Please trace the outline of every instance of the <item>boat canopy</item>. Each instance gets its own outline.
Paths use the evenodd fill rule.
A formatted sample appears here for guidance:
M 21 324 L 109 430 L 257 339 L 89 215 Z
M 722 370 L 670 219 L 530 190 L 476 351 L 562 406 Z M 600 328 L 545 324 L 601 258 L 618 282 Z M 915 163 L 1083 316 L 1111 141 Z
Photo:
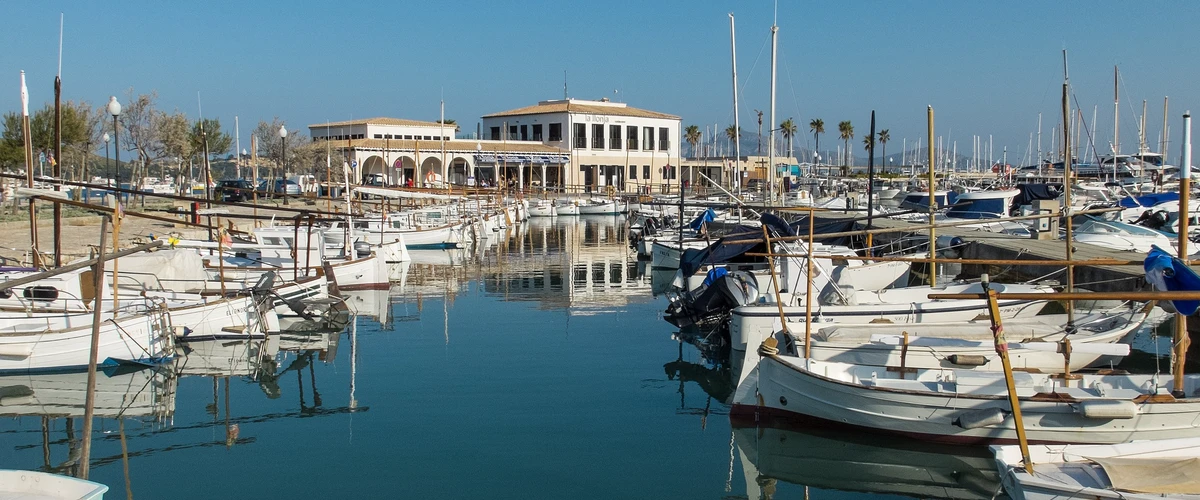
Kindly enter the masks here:
M 1175 201 L 1179 200 L 1179 196 L 1178 192 L 1168 192 L 1166 193 L 1161 193 L 1147 194 L 1139 196 L 1128 196 L 1120 200 L 1119 205 L 1127 208 L 1144 207 L 1150 207 L 1168 201 Z
M 1062 193 L 1062 183 L 1030 183 L 1028 184 L 1019 184 L 1016 188 L 1021 192 L 1014 198 L 1012 203 L 1014 207 L 1019 207 L 1025 205 L 1032 205 L 1035 201 L 1042 200 L 1050 200 L 1057 199 Z
M 544 154 L 540 155 L 534 154 L 494 153 L 486 154 L 474 154 L 474 160 L 476 164 L 497 164 L 501 163 L 524 164 L 551 164 L 564 165 L 569 163 L 569 156 L 560 154 Z
M 714 221 L 716 215 L 712 208 L 708 208 L 688 225 L 688 227 L 694 230 L 699 231 L 702 225 L 706 223 Z
M 736 227 L 728 234 L 702 249 L 685 249 L 680 260 L 680 266 L 684 276 L 689 276 L 705 265 L 744 261 L 739 258 L 748 253 L 762 253 L 766 251 L 765 242 L 741 243 L 730 243 L 736 241 L 743 241 L 762 237 L 762 227 L 741 225 Z M 764 213 L 761 218 L 762 223 L 767 226 L 773 236 L 796 236 L 801 233 L 808 234 L 808 221 L 807 216 L 790 223 L 770 213 Z M 818 218 L 814 224 L 814 235 L 846 232 L 855 229 L 855 222 L 851 220 L 835 219 L 826 222 Z M 814 236 L 814 241 L 826 244 L 843 244 L 848 237 L 830 239 Z

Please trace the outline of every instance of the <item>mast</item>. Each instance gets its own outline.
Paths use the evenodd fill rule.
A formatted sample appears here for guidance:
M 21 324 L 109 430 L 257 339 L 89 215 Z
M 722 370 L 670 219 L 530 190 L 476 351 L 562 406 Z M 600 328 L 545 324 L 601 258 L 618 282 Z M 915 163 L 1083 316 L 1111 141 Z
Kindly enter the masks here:
M 1117 156 L 1120 152 L 1119 133 L 1119 101 L 1118 84 L 1119 72 L 1118 67 L 1114 65 L 1114 137 L 1112 146 L 1113 162 L 1113 171 L 1114 181 L 1117 176 Z
M 776 73 L 777 37 L 778 27 L 774 23 L 771 28 L 771 70 L 770 93 L 769 116 L 770 122 L 768 144 L 768 148 L 769 152 L 768 156 L 769 184 L 769 200 L 768 205 L 773 204 L 775 199 L 776 185 L 776 172 L 774 162 L 776 116 L 775 117 L 776 94 Z
M 737 74 L 736 51 L 735 21 L 732 13 L 729 13 L 731 41 L 732 65 L 733 103 L 734 129 L 734 169 L 735 181 L 737 188 L 738 197 L 741 197 L 742 182 L 740 154 L 740 123 L 738 109 L 738 83 Z
M 63 16 L 60 12 L 60 29 L 58 63 L 58 70 L 54 83 L 55 106 L 54 125 L 54 148 L 52 164 L 52 175 L 58 181 L 62 180 L 61 174 L 62 152 L 61 147 L 62 143 L 61 136 L 61 102 L 62 82 L 61 78 L 62 52 Z M 62 208 L 60 203 L 54 202 L 53 207 L 53 238 L 55 267 L 60 267 L 62 263 L 62 251 L 61 230 Z M 62 187 L 61 183 L 55 183 L 54 191 L 60 191 Z
M 34 188 L 33 163 L 32 144 L 30 120 L 28 112 L 28 93 L 24 70 L 20 74 L 20 93 L 22 105 L 22 120 L 24 149 L 26 166 L 26 179 L 28 188 Z M 32 264 L 36 267 L 40 267 L 40 256 L 38 248 L 38 238 L 35 199 L 31 197 L 28 202 L 28 208 L 30 216 L 30 229 L 32 256 Z
M 1183 115 L 1182 158 L 1180 168 L 1180 199 L 1178 253 L 1179 258 L 1187 263 L 1188 241 L 1187 237 L 1188 229 L 1188 207 L 1190 191 L 1191 151 L 1191 123 L 1190 110 Z M 1175 350 L 1175 364 L 1173 368 L 1174 393 L 1181 398 L 1184 385 L 1184 367 L 1190 339 L 1187 329 L 1187 318 L 1181 314 L 1176 313 L 1175 318 L 1174 346 Z
M 1072 216 L 1070 212 L 1071 206 L 1071 193 L 1072 189 L 1071 178 L 1072 159 L 1070 149 L 1070 107 L 1068 98 L 1069 92 L 1069 81 L 1066 50 L 1063 51 L 1064 69 L 1064 77 L 1062 99 L 1062 108 L 1064 124 L 1063 134 L 1064 168 L 1064 199 L 1063 214 L 1065 214 L 1065 237 L 1066 261 L 1073 262 Z M 1068 264 L 1066 269 L 1067 275 L 1067 285 L 1066 292 L 1071 294 L 1074 290 L 1074 264 Z M 1068 319 L 1066 327 L 1068 332 L 1072 332 L 1074 328 L 1074 301 L 1067 301 L 1067 308 Z
M 935 217 L 937 207 L 936 194 L 936 178 L 934 166 L 935 159 L 933 146 L 934 132 L 934 111 L 931 105 L 927 105 L 928 139 L 928 163 L 927 167 L 928 179 L 928 191 L 929 195 L 928 204 L 930 227 L 929 239 L 930 265 L 930 287 L 936 286 L 936 240 Z

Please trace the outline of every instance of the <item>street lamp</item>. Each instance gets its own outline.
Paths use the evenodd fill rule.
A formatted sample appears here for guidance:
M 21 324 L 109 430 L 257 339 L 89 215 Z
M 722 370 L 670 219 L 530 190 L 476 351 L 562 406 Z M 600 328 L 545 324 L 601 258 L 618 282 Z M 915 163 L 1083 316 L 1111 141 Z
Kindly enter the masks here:
M 288 205 L 288 201 L 286 183 L 286 139 L 288 132 L 282 124 L 279 129 L 278 134 L 281 140 L 281 154 L 280 165 L 281 169 L 280 176 L 281 183 L 280 187 L 282 191 L 284 205 Z
M 110 100 L 107 105 L 107 110 L 113 119 L 113 141 L 115 161 L 115 175 L 114 179 L 116 188 L 120 188 L 119 155 L 119 137 L 118 120 L 121 110 L 121 105 L 117 100 L 115 96 L 110 96 Z
M 482 150 L 482 146 L 481 142 L 477 142 L 476 148 L 477 154 L 474 160 L 474 169 L 475 187 L 479 187 L 481 184 L 481 179 L 479 175 L 479 164 L 481 160 Z
M 110 137 L 106 131 L 102 136 L 102 139 L 105 144 L 106 148 L 106 159 L 105 168 L 107 172 L 110 179 L 112 178 L 112 165 L 110 161 L 109 154 L 109 145 Z

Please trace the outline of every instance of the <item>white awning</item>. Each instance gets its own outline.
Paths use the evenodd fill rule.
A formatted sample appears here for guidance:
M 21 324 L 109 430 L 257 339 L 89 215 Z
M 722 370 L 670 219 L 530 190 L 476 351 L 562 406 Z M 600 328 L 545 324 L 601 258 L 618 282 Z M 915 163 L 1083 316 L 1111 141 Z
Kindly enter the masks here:
M 390 198 L 421 199 L 425 199 L 447 201 L 462 199 L 461 197 L 430 193 L 405 191 L 378 187 L 358 186 L 353 188 L 353 191 L 362 194 Z

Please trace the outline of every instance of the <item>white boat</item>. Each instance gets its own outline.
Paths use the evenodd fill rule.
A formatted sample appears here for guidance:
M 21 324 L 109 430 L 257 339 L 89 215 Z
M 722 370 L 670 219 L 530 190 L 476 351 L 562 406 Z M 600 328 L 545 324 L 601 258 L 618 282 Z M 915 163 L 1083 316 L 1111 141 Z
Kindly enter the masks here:
M 620 214 L 620 208 L 615 200 L 590 200 L 587 202 L 578 206 L 579 215 L 615 215 Z
M 823 361 L 766 353 L 759 362 L 745 365 L 752 371 L 736 390 L 731 414 L 818 421 L 873 432 L 897 434 L 931 441 L 965 444 L 1013 443 L 1017 437 L 1009 406 L 1004 372 L 954 369 L 891 370 L 886 368 Z M 1170 375 L 1082 374 L 1065 380 L 1054 374 L 1014 372 L 1013 377 L 1029 442 L 1111 444 L 1143 439 L 1200 437 L 1200 399 L 1171 397 L 1172 382 Z M 1183 394 L 1193 394 L 1200 386 L 1200 374 L 1184 377 Z
M 557 215 L 556 207 L 553 201 L 549 200 L 539 200 L 536 204 L 528 208 L 528 213 L 530 217 L 552 217 Z
M 803 325 L 810 311 L 813 322 L 826 326 L 834 323 L 845 324 L 862 324 L 888 322 L 898 324 L 967 321 L 988 312 L 986 300 L 932 300 L 927 297 L 932 293 L 981 293 L 983 287 L 979 283 L 942 285 L 937 287 L 921 286 L 870 291 L 843 287 L 830 287 L 818 297 L 812 298 L 796 294 L 793 301 L 782 307 L 784 321 Z M 781 328 L 780 307 L 772 303 L 756 303 L 733 309 L 729 330 L 733 349 L 746 350 L 746 338 L 765 338 Z M 1031 317 L 1039 313 L 1045 305 L 1045 301 L 1020 300 L 999 300 L 1000 311 L 1005 319 Z M 1054 289 L 1048 286 L 992 283 L 991 288 L 1011 293 L 1054 293 Z M 813 300 L 811 311 L 805 305 L 806 300 Z
M 809 356 L 818 360 L 869 366 L 900 368 L 962 368 L 991 371 L 1002 371 L 1000 359 L 996 353 L 990 320 L 985 318 L 962 322 L 903 324 L 871 324 L 859 325 L 837 324 L 813 330 Z M 1076 318 L 1076 330 L 1068 334 L 1063 327 L 1068 318 L 1066 314 L 1042 315 L 1004 322 L 1004 330 L 1013 347 L 1009 355 L 1013 369 L 1061 374 L 1066 366 L 1075 372 L 1090 366 L 1114 364 L 1129 352 L 1127 342 L 1134 336 L 1146 317 L 1146 312 L 1135 311 L 1124 314 L 1099 313 Z M 804 352 L 804 324 L 789 325 L 789 333 L 777 332 L 775 338 L 785 338 L 786 354 L 799 355 Z M 1070 340 L 1072 351 L 1068 361 L 1059 353 L 1065 340 Z M 747 339 L 750 346 L 758 346 L 765 338 Z
M 31 372 L 57 370 L 66 371 L 84 369 L 88 367 L 92 332 L 91 324 L 64 329 L 35 331 L 15 331 L 0 333 L 0 372 Z M 175 354 L 175 330 L 165 309 L 146 313 L 121 316 L 102 321 L 98 334 L 98 350 L 95 358 L 99 366 L 115 366 L 121 364 L 135 364 L 144 365 L 157 364 L 169 359 Z
M 98 483 L 63 475 L 41 472 L 21 470 L 0 470 L 0 499 L 27 500 L 102 500 L 104 495 L 108 490 L 108 486 Z
M 580 215 L 580 210 L 577 202 L 570 200 L 560 200 L 556 202 L 555 210 L 556 216 L 575 216 Z
M 1173 241 L 1160 232 L 1140 226 L 1113 221 L 1091 218 L 1073 228 L 1072 237 L 1074 242 L 1083 243 L 1124 251 L 1148 253 L 1154 245 L 1166 249 L 1173 248 Z
M 168 417 L 174 414 L 176 389 L 178 381 L 175 373 L 164 369 L 151 368 L 139 370 L 102 370 L 97 373 L 93 404 L 93 416 L 109 418 Z M 77 418 L 85 415 L 87 398 L 87 372 L 66 373 L 25 373 L 0 376 L 0 416 L 9 417 L 36 416 Z
M 1033 464 L 1033 474 L 1025 470 L 1020 446 L 991 446 L 1005 492 L 1014 500 L 1088 499 L 1139 500 L 1171 498 L 1200 499 L 1200 438 L 1178 438 L 1107 445 L 1033 445 L 1029 447 L 1030 460 Z

